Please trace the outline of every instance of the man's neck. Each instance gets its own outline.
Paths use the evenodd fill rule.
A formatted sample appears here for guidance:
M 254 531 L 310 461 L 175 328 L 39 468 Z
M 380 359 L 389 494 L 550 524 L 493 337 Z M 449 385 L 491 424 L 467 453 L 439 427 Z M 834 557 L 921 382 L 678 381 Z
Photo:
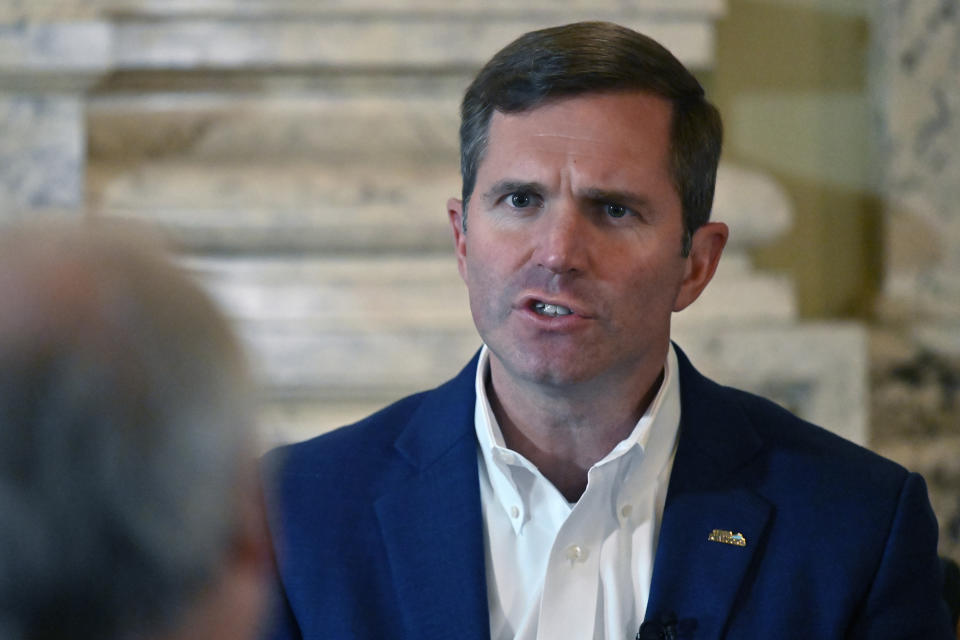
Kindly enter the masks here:
M 491 373 L 486 382 L 487 395 L 507 446 L 532 462 L 569 502 L 576 502 L 586 489 L 588 470 L 597 462 L 602 459 L 621 441 L 628 437 L 656 395 L 663 379 L 663 367 L 620 380 L 620 384 L 594 384 L 558 389 L 516 382 L 491 356 Z

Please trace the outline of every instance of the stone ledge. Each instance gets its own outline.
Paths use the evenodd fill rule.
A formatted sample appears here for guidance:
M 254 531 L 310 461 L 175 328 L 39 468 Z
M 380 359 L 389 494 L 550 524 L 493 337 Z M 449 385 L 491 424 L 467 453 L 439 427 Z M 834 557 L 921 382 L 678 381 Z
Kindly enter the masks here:
M 399 397 L 435 385 L 456 372 L 480 346 L 480 339 L 472 328 L 464 331 L 417 330 L 369 331 L 344 330 L 318 332 L 301 323 L 258 325 L 241 322 L 240 333 L 248 345 L 259 376 L 273 396 L 330 400 L 334 403 L 357 398 L 390 396 Z
M 114 68 L 121 70 L 168 70 L 198 68 L 228 70 L 337 68 L 343 71 L 418 69 L 422 70 L 478 68 L 496 51 L 524 32 L 583 17 L 560 12 L 549 17 L 531 18 L 513 15 L 506 19 L 478 20 L 469 16 L 414 18 L 397 21 L 371 15 L 354 19 L 302 18 L 287 20 L 265 18 L 256 20 L 187 18 L 176 20 L 128 19 L 114 23 Z M 669 15 L 653 18 L 625 18 L 620 13 L 607 16 L 659 40 L 691 68 L 709 68 L 714 59 L 714 32 L 711 22 L 674 19 Z M 590 12 L 591 17 L 605 17 Z
M 404 0 L 401 4 L 391 0 L 99 0 L 104 9 L 116 15 L 138 15 L 145 16 L 238 15 L 259 17 L 273 15 L 353 15 L 369 13 L 415 15 L 424 13 L 467 16 L 501 14 L 513 16 L 532 13 L 606 12 L 704 16 L 719 17 L 725 10 L 726 0 L 527 0 L 521 4 L 513 0 L 459 0 L 455 4 L 445 0 Z
M 445 210 L 446 199 L 459 194 L 460 185 L 456 165 L 447 169 L 398 167 L 389 172 L 365 171 L 359 167 L 292 163 L 254 166 L 234 165 L 223 166 L 184 162 L 150 164 L 115 170 L 91 166 L 88 189 L 92 214 L 99 217 L 134 220 L 156 226 L 190 249 L 218 249 L 329 250 L 440 250 L 452 246 Z
M 228 259 L 202 258 L 184 259 L 183 263 L 208 289 L 233 318 L 261 327 L 271 324 L 301 323 L 306 332 L 329 331 L 339 333 L 350 330 L 360 333 L 383 331 L 473 331 L 466 288 L 460 279 L 451 249 L 448 255 L 400 255 L 315 258 L 240 258 Z
M 110 25 L 101 21 L 87 21 L 39 23 L 21 21 L 0 25 L 0 87 L 5 92 L 79 92 L 85 90 L 108 71 L 111 65 L 112 34 Z
M 425 91 L 396 87 L 391 91 L 373 93 L 364 87 L 351 94 L 318 91 L 279 95 L 172 92 L 129 95 L 97 95 L 90 100 L 88 111 L 90 161 L 105 164 L 172 160 L 229 164 L 242 157 L 246 164 L 301 161 L 372 164 L 392 169 L 406 162 L 458 165 L 459 87 L 448 92 L 436 87 Z

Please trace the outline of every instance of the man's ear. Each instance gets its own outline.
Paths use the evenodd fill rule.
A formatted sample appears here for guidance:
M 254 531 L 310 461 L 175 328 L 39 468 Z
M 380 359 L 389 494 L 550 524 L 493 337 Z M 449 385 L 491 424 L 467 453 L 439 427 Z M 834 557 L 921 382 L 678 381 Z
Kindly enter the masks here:
M 672 310 L 680 311 L 695 301 L 706 287 L 714 275 L 729 234 L 728 226 L 721 222 L 708 222 L 697 229 L 693 235 L 690 252 L 686 259 L 686 265 L 685 274 Z
M 466 280 L 466 241 L 464 223 L 465 217 L 465 213 L 462 200 L 455 198 L 450 198 L 447 202 L 447 211 L 450 224 L 452 229 L 459 271 L 462 278 Z

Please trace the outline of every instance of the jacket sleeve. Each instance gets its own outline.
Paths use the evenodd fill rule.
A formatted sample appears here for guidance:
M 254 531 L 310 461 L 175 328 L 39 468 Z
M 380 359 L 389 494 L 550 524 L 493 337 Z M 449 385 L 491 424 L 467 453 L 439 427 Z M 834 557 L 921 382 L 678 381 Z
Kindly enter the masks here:
M 923 477 L 911 472 L 903 485 L 895 514 L 891 522 L 884 552 L 869 591 L 847 636 L 852 639 L 874 640 L 935 639 L 951 640 L 956 636 L 950 628 L 948 611 L 942 596 L 942 571 L 937 554 L 937 523 L 929 502 Z

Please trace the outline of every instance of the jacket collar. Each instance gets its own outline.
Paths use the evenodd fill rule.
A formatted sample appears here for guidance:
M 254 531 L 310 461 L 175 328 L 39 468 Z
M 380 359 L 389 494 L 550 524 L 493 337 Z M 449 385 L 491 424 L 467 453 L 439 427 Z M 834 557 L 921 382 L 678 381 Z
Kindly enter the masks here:
M 406 623 L 412 637 L 489 638 L 482 513 L 478 485 L 477 454 L 473 422 L 476 357 L 453 379 L 427 394 L 395 442 L 396 448 L 417 472 L 376 501 L 376 508 Z M 646 619 L 654 619 L 671 612 L 679 619 L 680 630 L 695 629 L 696 638 L 720 638 L 748 569 L 762 543 L 772 506 L 747 486 L 743 478 L 762 449 L 762 441 L 730 393 L 698 373 L 677 346 L 681 395 L 681 421 L 677 451 L 660 532 Z M 707 539 L 714 529 L 743 534 L 747 546 L 741 547 Z
M 424 395 L 422 402 L 396 440 L 395 447 L 406 460 L 417 469 L 423 470 L 442 458 L 466 438 L 475 443 L 474 415 L 475 401 L 474 383 L 479 355 L 479 350 L 466 366 L 452 379 Z
M 646 619 L 656 619 L 672 612 L 680 622 L 680 638 L 686 630 L 699 638 L 721 638 L 751 563 L 756 561 L 757 550 L 762 547 L 772 509 L 769 502 L 750 488 L 749 478 L 755 468 L 751 464 L 763 449 L 762 441 L 746 414 L 729 392 L 697 372 L 678 348 L 681 390 L 681 420 L 678 446 L 661 526 Z M 723 531 L 742 535 L 746 546 L 739 546 L 723 540 Z M 714 530 L 720 531 L 720 541 L 710 539 Z
M 387 553 L 390 573 L 404 617 L 404 637 L 482 640 L 489 637 L 482 512 L 479 494 L 477 452 L 473 423 L 475 358 L 451 381 L 424 395 L 422 402 L 396 440 L 395 447 L 414 470 L 408 479 L 398 483 L 376 501 L 375 507 Z

